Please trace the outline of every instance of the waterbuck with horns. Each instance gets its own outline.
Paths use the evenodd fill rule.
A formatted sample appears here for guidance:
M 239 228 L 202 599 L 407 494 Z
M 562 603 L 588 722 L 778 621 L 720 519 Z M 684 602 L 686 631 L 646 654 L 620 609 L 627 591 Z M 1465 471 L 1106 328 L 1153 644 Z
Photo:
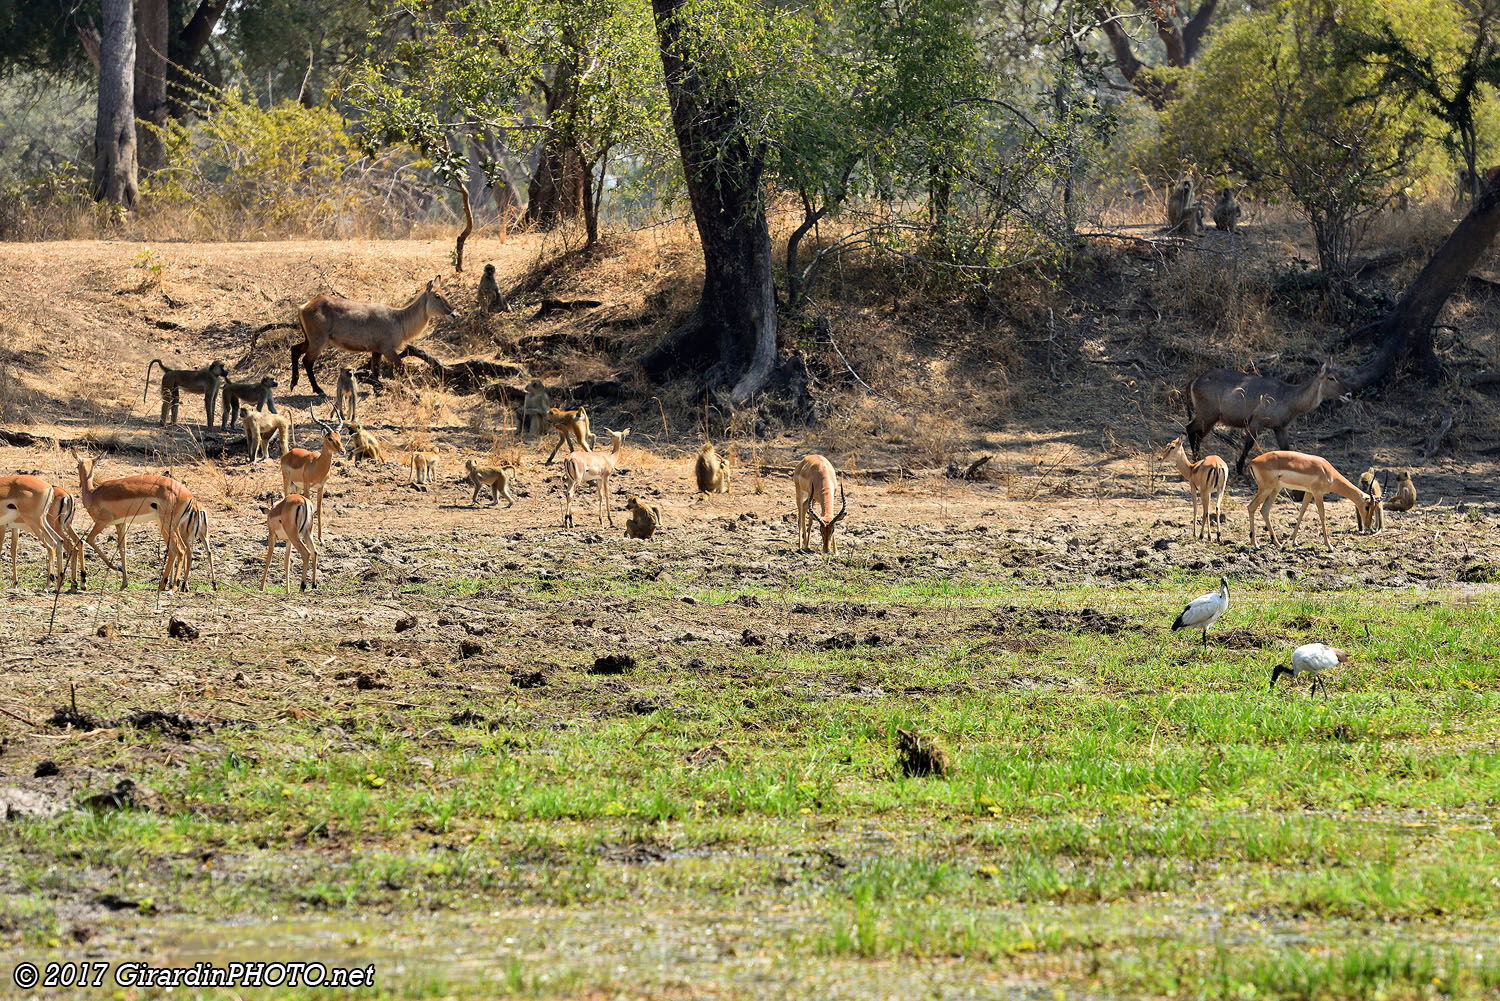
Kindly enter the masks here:
M 1272 378 L 1223 369 L 1208 370 L 1193 380 L 1188 389 L 1187 408 L 1189 420 L 1186 430 L 1191 454 L 1197 459 L 1203 441 L 1217 424 L 1245 429 L 1244 443 L 1236 464 L 1236 473 L 1243 475 L 1246 461 L 1258 433 L 1268 429 L 1274 431 L 1278 447 L 1285 451 L 1288 447 L 1288 426 L 1294 420 L 1330 398 L 1350 399 L 1342 383 L 1334 372 L 1329 358 L 1311 379 L 1299 385 Z
M 380 363 L 383 356 L 396 371 L 400 353 L 406 345 L 424 335 L 434 320 L 454 314 L 455 310 L 436 287 L 438 278 L 427 283 L 423 291 L 403 306 L 397 307 L 376 303 L 351 300 L 336 296 L 316 296 L 298 309 L 298 324 L 304 335 L 304 341 L 291 347 L 291 388 L 295 388 L 298 378 L 298 362 L 300 358 L 313 389 L 320 397 L 327 397 L 316 381 L 314 370 L 315 363 L 329 343 L 353 352 L 370 352 L 375 383 L 380 383 Z

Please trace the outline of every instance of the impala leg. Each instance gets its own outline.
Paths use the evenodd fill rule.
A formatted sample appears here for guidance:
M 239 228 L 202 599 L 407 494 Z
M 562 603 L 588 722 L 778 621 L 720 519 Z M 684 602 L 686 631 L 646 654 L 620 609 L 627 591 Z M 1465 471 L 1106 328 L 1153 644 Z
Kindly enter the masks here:
M 320 545 L 322 541 L 321 509 L 323 502 L 323 487 L 320 485 L 317 491 L 316 502 L 317 538 Z
M 1313 499 L 1310 492 L 1305 491 L 1297 520 L 1294 526 L 1290 541 L 1292 546 L 1295 547 L 1298 534 L 1306 512 Z M 1318 501 L 1321 513 L 1321 497 Z
M 290 591 L 289 583 L 290 575 L 290 559 L 296 535 L 294 532 L 286 535 L 286 545 L 284 549 L 284 558 L 283 562 L 284 576 L 284 592 L 289 595 Z
M 275 544 L 275 531 L 271 530 L 269 535 L 268 546 L 261 585 L 261 591 L 266 590 L 268 579 L 269 570 L 273 556 Z
M 1333 550 L 1326 520 L 1325 508 L 1323 499 L 1320 494 L 1316 499 L 1316 503 L 1319 519 L 1325 544 L 1330 552 Z
M 204 542 L 205 550 L 205 557 L 208 563 L 212 588 L 217 592 L 217 583 L 211 548 L 206 538 Z
M 119 563 L 119 569 L 122 575 L 121 591 L 128 589 L 128 573 L 125 560 L 125 528 L 123 524 L 116 527 L 116 538 Z
M 11 568 L 12 587 L 18 587 L 17 565 L 18 530 L 12 527 L 9 531 L 10 538 Z

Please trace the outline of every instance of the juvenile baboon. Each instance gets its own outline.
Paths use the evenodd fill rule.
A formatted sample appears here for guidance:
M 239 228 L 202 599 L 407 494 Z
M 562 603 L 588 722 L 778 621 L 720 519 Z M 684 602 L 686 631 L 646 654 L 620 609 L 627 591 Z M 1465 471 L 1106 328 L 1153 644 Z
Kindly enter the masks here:
M 344 367 L 340 372 L 336 385 L 335 404 L 335 412 L 342 421 L 351 422 L 357 420 L 357 398 L 352 368 Z
M 486 485 L 490 487 L 492 505 L 498 505 L 499 496 L 503 495 L 507 501 L 507 507 L 513 506 L 515 502 L 510 486 L 511 470 L 505 467 L 496 465 L 482 465 L 473 459 L 468 459 L 465 464 L 467 479 L 474 487 L 471 504 L 478 505 L 481 488 Z
M 1191 177 L 1183 179 L 1172 188 L 1167 201 L 1167 232 L 1175 232 L 1197 233 L 1202 208 L 1195 198 L 1195 188 Z
M 1375 501 L 1367 527 L 1361 520 L 1360 528 L 1362 532 L 1368 529 L 1369 534 L 1378 534 L 1383 528 L 1382 504 L 1381 502 L 1383 490 L 1381 482 L 1377 479 L 1373 466 L 1359 477 L 1358 487 Z M 1360 521 L 1360 513 L 1356 510 L 1357 521 Z
M 272 390 L 279 385 L 278 381 L 269 375 L 255 382 L 239 382 L 225 381 L 222 390 L 222 420 L 221 429 L 227 429 L 238 416 L 240 404 L 253 405 L 259 410 L 268 410 L 272 413 L 276 413 Z
M 289 448 L 290 430 L 290 421 L 285 415 L 259 411 L 253 411 L 243 405 L 238 412 L 244 427 L 249 461 L 254 462 L 270 457 L 270 442 L 279 435 L 281 454 L 285 455 Z
M 1219 191 L 1213 210 L 1213 220 L 1216 228 L 1223 231 L 1234 232 L 1237 227 L 1241 213 L 1241 209 L 1234 195 L 1233 189 L 1227 186 Z
M 488 313 L 492 313 L 505 310 L 507 306 L 498 286 L 495 274 L 495 265 L 486 263 L 478 288 L 478 305 L 481 311 Z
M 589 418 L 584 408 L 580 407 L 571 411 L 553 408 L 548 411 L 547 420 L 551 427 L 558 432 L 559 440 L 546 462 L 550 464 L 563 444 L 568 444 L 570 455 L 574 450 L 574 439 L 584 451 L 592 451 L 594 438 L 591 432 Z
M 727 459 L 719 454 L 711 442 L 705 442 L 697 456 L 694 466 L 694 473 L 698 491 L 702 493 L 730 493 L 730 473 Z
M 551 404 L 550 397 L 540 379 L 534 379 L 527 384 L 520 419 L 523 437 L 528 438 L 538 438 L 543 434 Z
M 630 514 L 625 527 L 625 537 L 635 539 L 650 539 L 662 522 L 658 507 L 643 504 L 635 495 L 627 500 L 626 507 Z
M 1400 213 L 1407 213 L 1410 209 L 1414 192 L 1412 186 L 1406 186 L 1399 190 L 1396 194 L 1394 201 L 1394 210 Z
M 410 470 L 409 482 L 414 482 L 418 484 L 433 482 L 436 476 L 440 458 L 439 453 L 414 451 L 409 453 L 408 465 Z
M 180 394 L 186 392 L 203 396 L 205 400 L 206 426 L 211 429 L 214 425 L 215 407 L 219 397 L 222 383 L 227 377 L 228 371 L 225 365 L 217 360 L 200 369 L 169 369 L 158 359 L 153 359 L 148 365 L 143 401 L 148 397 L 152 366 L 162 366 L 161 393 L 162 400 L 161 425 L 176 424 L 179 416 Z
M 1397 493 L 1395 497 L 1384 502 L 1383 509 L 1401 512 L 1410 511 L 1414 506 L 1417 499 L 1410 471 L 1404 471 L 1398 474 Z
M 381 463 L 386 461 L 383 449 L 378 439 L 373 433 L 366 431 L 358 423 L 350 423 L 346 425 L 351 434 L 351 446 L 350 453 L 356 467 L 363 458 Z

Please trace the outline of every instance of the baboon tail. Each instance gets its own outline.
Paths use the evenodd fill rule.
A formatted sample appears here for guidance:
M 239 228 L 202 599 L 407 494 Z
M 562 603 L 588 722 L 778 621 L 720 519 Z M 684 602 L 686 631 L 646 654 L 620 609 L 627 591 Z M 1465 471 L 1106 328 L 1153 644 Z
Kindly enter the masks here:
M 143 392 L 143 402 L 148 398 L 149 392 L 149 386 L 151 375 L 152 366 L 160 366 L 165 374 L 165 365 L 158 359 L 153 359 L 148 365 Z

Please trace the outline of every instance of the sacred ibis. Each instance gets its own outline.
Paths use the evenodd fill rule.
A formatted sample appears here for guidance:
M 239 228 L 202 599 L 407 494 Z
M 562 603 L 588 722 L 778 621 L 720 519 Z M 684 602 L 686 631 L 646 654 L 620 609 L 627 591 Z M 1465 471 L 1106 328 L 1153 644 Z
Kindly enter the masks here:
M 1229 595 L 1226 577 L 1221 577 L 1220 587 L 1218 591 L 1205 594 L 1195 598 L 1187 604 L 1172 625 L 1172 631 L 1187 628 L 1201 628 L 1205 645 L 1207 629 L 1228 609 Z
M 1283 674 L 1295 677 L 1301 674 L 1311 675 L 1311 683 L 1310 694 L 1316 692 L 1323 682 L 1321 677 L 1322 673 L 1348 661 L 1350 657 L 1349 652 L 1321 643 L 1311 643 L 1300 646 L 1293 651 L 1291 668 L 1280 664 L 1273 669 L 1270 686 L 1273 690 L 1277 680 Z

